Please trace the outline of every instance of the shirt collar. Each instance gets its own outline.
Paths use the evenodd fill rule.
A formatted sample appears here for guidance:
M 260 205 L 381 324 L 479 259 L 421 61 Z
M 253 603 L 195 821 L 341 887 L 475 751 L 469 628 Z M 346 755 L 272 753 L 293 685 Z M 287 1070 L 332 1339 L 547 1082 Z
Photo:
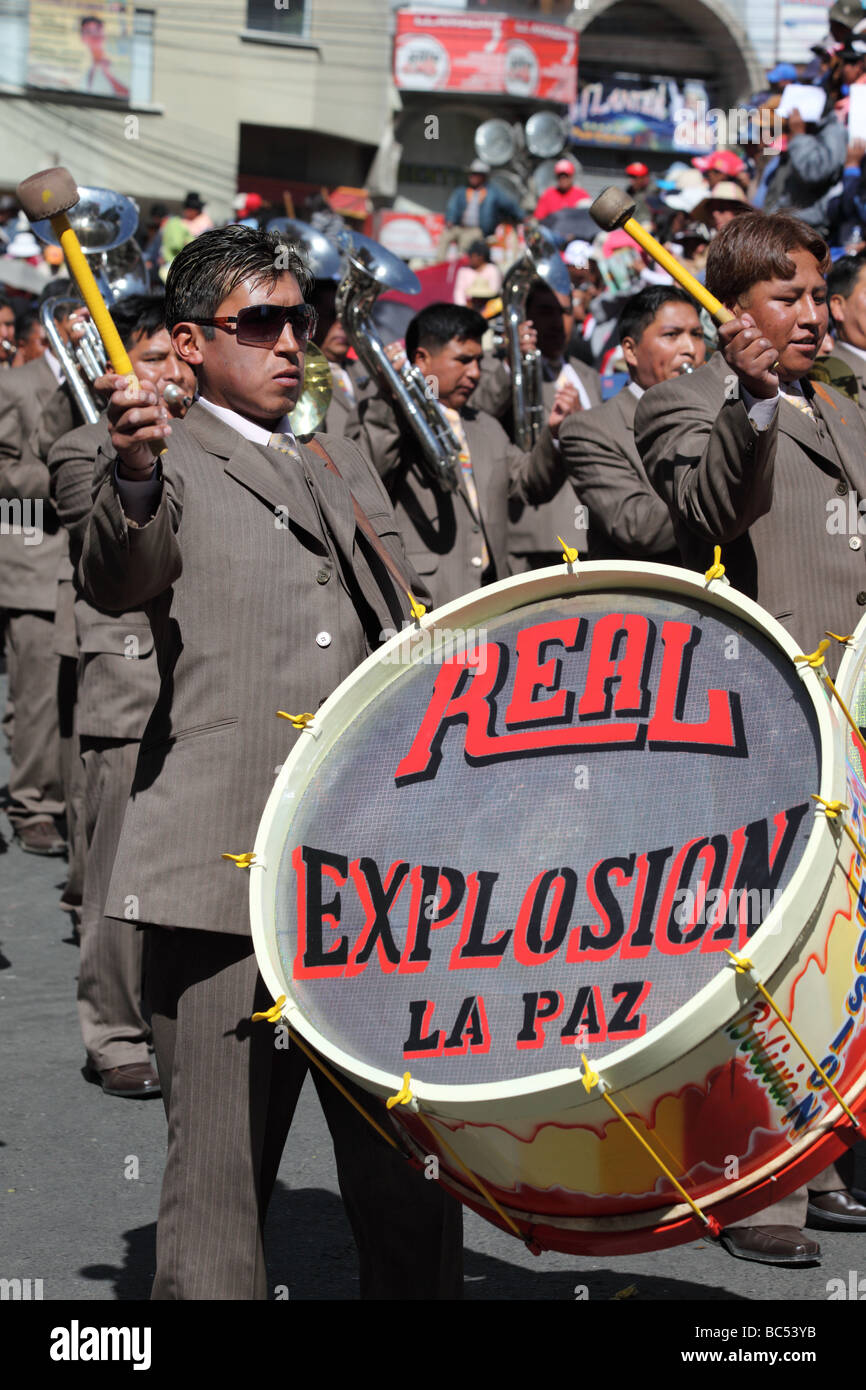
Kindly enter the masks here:
M 64 371 L 59 361 L 47 347 L 44 351 L 44 357 L 58 383 L 62 384 L 64 380 Z
M 290 423 L 288 414 L 284 416 L 274 431 L 270 431 L 227 408 L 216 405 L 200 395 L 195 398 L 199 404 L 221 421 L 252 442 L 267 446 L 274 432 L 289 436 L 295 442 L 295 436 Z
M 840 340 L 839 346 L 843 347 L 845 350 L 854 354 L 860 358 L 866 359 L 866 350 L 856 346 L 849 342 L 844 340 Z
M 638 400 L 642 397 L 646 389 L 639 385 L 638 381 L 631 380 L 628 385 L 628 389 Z

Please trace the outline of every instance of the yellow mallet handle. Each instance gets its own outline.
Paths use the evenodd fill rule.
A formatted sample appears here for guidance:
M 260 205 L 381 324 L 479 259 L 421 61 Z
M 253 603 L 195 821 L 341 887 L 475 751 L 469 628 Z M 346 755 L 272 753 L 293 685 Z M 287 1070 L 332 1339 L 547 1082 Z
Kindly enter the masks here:
M 102 340 L 112 368 L 116 374 L 135 378 L 133 368 L 74 230 L 70 224 L 65 212 L 61 212 L 51 218 L 51 225 L 61 244 L 67 264 Z
M 629 235 L 668 273 L 690 294 L 699 302 L 718 323 L 726 323 L 735 316 L 693 276 L 681 264 L 675 257 L 634 218 L 629 218 L 623 225 L 623 230 Z

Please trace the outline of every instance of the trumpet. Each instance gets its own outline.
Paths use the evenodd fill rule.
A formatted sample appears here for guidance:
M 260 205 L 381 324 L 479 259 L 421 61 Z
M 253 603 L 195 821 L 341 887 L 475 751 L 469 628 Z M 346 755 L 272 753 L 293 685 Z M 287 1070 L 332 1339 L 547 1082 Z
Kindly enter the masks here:
M 372 240 L 354 232 L 342 233 L 342 245 L 347 254 L 347 267 L 336 293 L 336 311 L 356 352 L 371 375 L 387 385 L 420 445 L 422 458 L 436 485 L 447 491 L 455 491 L 458 485 L 461 446 L 438 401 L 429 395 L 426 381 L 419 369 L 406 362 L 398 369 L 391 362 L 380 339 L 370 326 L 371 311 L 379 295 L 388 288 L 412 295 L 421 289 L 417 276 L 395 256 Z

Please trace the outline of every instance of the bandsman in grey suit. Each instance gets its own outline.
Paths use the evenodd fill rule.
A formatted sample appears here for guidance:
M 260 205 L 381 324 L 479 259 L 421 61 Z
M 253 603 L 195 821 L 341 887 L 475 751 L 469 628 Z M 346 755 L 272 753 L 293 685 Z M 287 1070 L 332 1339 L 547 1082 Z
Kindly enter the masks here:
M 60 658 L 55 649 L 54 628 L 58 575 L 66 554 L 66 534 L 60 526 L 50 500 L 47 468 L 28 443 L 44 406 L 62 379 L 61 366 L 47 350 L 43 356 L 0 375 L 0 497 L 7 522 L 0 535 L 0 610 L 4 625 L 10 701 L 13 707 L 8 817 L 23 850 L 41 855 L 63 855 L 66 845 L 57 823 L 64 811 L 58 714 L 58 683 Z
M 630 377 L 629 385 L 607 402 L 588 411 L 575 412 L 564 421 L 559 436 L 565 462 L 576 496 L 588 513 L 588 553 L 591 560 L 646 559 L 659 563 L 678 565 L 680 561 L 669 509 L 650 483 L 634 442 L 634 421 L 639 402 L 647 390 L 703 364 L 707 352 L 694 300 L 677 286 L 649 286 L 627 299 L 621 312 L 617 330 Z
M 115 615 L 95 608 L 78 593 L 73 609 L 79 648 L 77 727 L 84 781 L 82 825 L 85 863 L 80 934 L 81 956 L 78 986 L 79 1019 L 90 1072 L 108 1095 L 131 1098 L 158 1096 L 160 1086 L 147 1049 L 151 1031 L 142 1014 L 142 933 L 133 922 L 106 918 L 104 906 L 141 738 L 159 692 L 159 677 L 150 622 L 142 608 Z M 168 383 L 180 388 L 186 395 L 167 407 L 174 418 L 182 418 L 196 388 L 192 371 L 175 356 L 165 324 L 164 295 L 128 297 L 113 307 L 113 317 L 138 379 L 151 383 L 162 397 Z M 104 414 L 98 421 L 67 432 L 51 448 L 48 459 L 52 494 L 60 520 L 69 532 L 71 558 L 78 563 L 83 531 L 90 510 L 92 477 L 99 449 L 109 447 L 109 427 Z
M 501 425 L 491 415 L 475 410 L 469 401 L 478 383 L 486 321 L 473 309 L 439 302 L 426 307 L 408 324 L 405 354 L 428 382 L 435 380 L 438 400 L 462 447 L 456 491 L 443 487 L 428 465 L 400 407 L 385 393 L 363 399 L 347 424 L 346 436 L 359 442 L 382 476 L 392 500 L 411 566 L 428 582 L 438 606 L 511 573 L 508 552 L 508 508 L 510 499 L 533 503 L 547 501 L 562 488 L 565 476 L 555 437 L 560 424 L 577 400 L 575 388 L 564 385 L 558 392 L 539 440 L 532 453 L 524 453 L 510 443 Z M 399 344 L 387 348 L 392 360 L 399 360 Z
M 271 1006 L 250 942 L 247 875 L 220 856 L 250 849 L 274 775 L 296 735 L 275 711 L 313 711 L 377 644 L 381 630 L 408 617 L 411 583 L 393 512 L 381 482 L 357 448 L 338 436 L 298 442 L 287 423 L 303 380 L 303 351 L 316 317 L 304 300 L 308 272 L 277 236 L 233 225 L 205 232 L 178 253 L 166 281 L 166 318 L 177 354 L 196 371 L 199 395 L 184 421 L 173 424 L 147 384 L 132 401 L 120 382 L 109 406 L 110 444 L 99 452 L 93 508 L 84 533 L 81 573 L 89 600 L 114 612 L 147 605 L 162 681 L 143 739 L 107 901 L 108 915 L 148 925 L 147 989 L 158 1068 L 168 1120 L 168 1148 L 159 1215 L 155 1299 L 260 1299 L 267 1296 L 262 1237 L 265 1215 L 307 1063 L 297 1047 L 278 1048 L 270 1025 L 249 1023 L 251 1014 Z M 410 1169 L 315 1068 L 311 1071 L 334 1141 L 341 1188 L 359 1251 L 362 1298 L 458 1298 L 461 1288 L 460 1209 L 441 1189 Z M 147 442 L 155 438 L 168 445 L 156 467 Z
M 745 213 L 733 220 L 709 246 L 705 285 L 736 317 L 719 328 L 720 353 L 695 373 L 660 384 L 642 396 L 635 419 L 636 442 L 648 475 L 669 506 L 685 564 L 704 569 L 718 543 L 729 579 L 782 622 L 806 653 L 814 651 L 827 630 L 853 631 L 866 606 L 866 554 L 859 534 L 835 533 L 827 524 L 838 499 L 866 498 L 866 427 L 851 402 L 806 377 L 827 329 L 828 247 L 814 230 L 790 214 Z M 846 1188 L 841 1171 L 832 1166 L 788 1199 L 721 1234 L 724 1245 L 737 1257 L 775 1263 L 811 1263 L 819 1257 L 819 1248 L 802 1230 L 805 1222 L 834 1229 L 866 1230 L 866 1206 Z
M 587 411 L 602 404 L 601 380 L 597 371 L 567 352 L 574 326 L 574 312 L 571 294 L 557 292 L 540 279 L 531 286 L 526 303 L 527 318 L 518 330 L 521 353 L 538 348 L 542 355 L 542 404 L 545 411 L 551 410 L 559 387 L 568 384 L 578 393 L 572 412 Z M 514 497 L 509 503 L 509 563 L 514 574 L 560 562 L 561 552 L 555 537 L 561 536 L 584 553 L 588 539 L 570 487 L 564 485 L 552 499 L 534 506 Z M 486 371 L 482 362 L 482 379 L 473 400 L 473 407 L 496 415 L 513 439 L 511 375 L 507 362 L 500 362 Z
M 856 380 L 858 389 L 858 403 L 861 411 L 866 417 L 866 255 L 843 256 L 832 265 L 827 277 L 829 307 L 835 340 L 832 356 L 841 360 L 850 368 Z

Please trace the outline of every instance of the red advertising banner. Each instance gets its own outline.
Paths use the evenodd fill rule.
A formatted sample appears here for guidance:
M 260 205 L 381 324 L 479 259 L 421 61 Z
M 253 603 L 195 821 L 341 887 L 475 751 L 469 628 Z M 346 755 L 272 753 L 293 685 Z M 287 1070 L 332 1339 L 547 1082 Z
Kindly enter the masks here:
M 477 93 L 495 93 L 569 103 L 576 99 L 577 59 L 577 34 L 563 25 L 517 19 L 504 15 L 472 16 L 418 13 L 398 10 L 394 58 L 394 76 L 398 89 L 423 91 L 444 90 Z

